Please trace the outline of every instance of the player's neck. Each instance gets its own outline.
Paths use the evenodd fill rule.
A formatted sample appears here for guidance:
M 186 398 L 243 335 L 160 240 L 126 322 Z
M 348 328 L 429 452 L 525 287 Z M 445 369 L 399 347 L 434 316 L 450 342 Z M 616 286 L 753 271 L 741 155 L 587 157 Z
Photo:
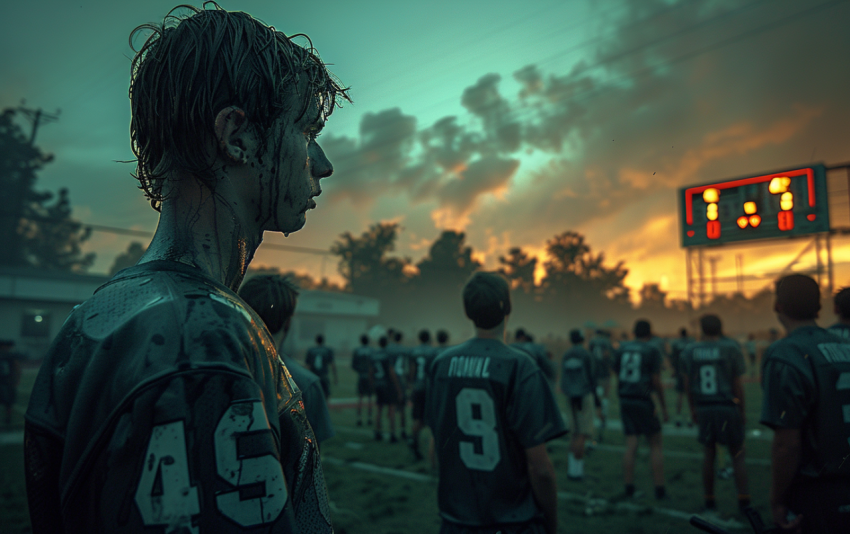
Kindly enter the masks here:
M 717 335 L 713 335 L 711 336 L 707 335 L 703 335 L 702 338 L 703 341 L 719 341 L 721 336 Z
M 241 210 L 237 210 L 224 199 L 224 195 L 212 195 L 204 186 L 197 186 L 195 193 L 163 202 L 160 217 L 155 236 L 139 263 L 144 263 L 157 260 L 171 260 L 194 266 L 211 278 L 225 285 L 234 291 L 238 290 L 253 255 L 262 240 L 262 232 L 257 225 L 248 224 L 242 221 Z
M 778 314 L 778 318 L 785 329 L 787 334 L 789 335 L 797 329 L 805 327 L 816 327 L 818 326 L 815 319 L 798 320 L 790 317 L 784 314 Z
M 493 339 L 505 342 L 505 335 L 506 331 L 504 321 L 499 325 L 492 329 L 484 329 L 476 327 L 475 331 L 476 333 L 476 337 L 480 339 Z

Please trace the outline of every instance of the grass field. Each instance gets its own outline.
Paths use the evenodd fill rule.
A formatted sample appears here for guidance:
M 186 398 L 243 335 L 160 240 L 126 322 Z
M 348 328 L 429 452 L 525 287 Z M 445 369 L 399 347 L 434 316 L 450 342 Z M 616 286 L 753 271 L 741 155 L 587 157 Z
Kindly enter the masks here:
M 629 503 L 617 503 L 614 497 L 622 493 L 622 432 L 606 430 L 603 441 L 586 459 L 584 482 L 573 482 L 566 479 L 567 439 L 550 442 L 550 451 L 558 476 L 559 498 L 559 532 L 572 534 L 587 533 L 664 534 L 701 532 L 687 524 L 687 518 L 702 508 L 701 449 L 693 435 L 669 425 L 664 428 L 665 472 L 670 499 L 658 507 L 653 497 L 647 446 L 640 445 L 635 484 L 646 496 Z M 338 435 L 322 444 L 322 454 L 326 480 L 332 504 L 335 531 L 339 534 L 413 534 L 438 532 L 440 522 L 437 510 L 437 483 L 427 461 L 415 462 L 409 448 L 402 443 L 375 442 L 371 429 L 355 426 L 355 408 L 333 408 L 330 413 Z M 27 370 L 23 376 L 11 428 L 0 427 L 0 533 L 11 534 L 30 532 L 25 491 L 21 437 L 23 415 L 35 375 L 35 370 Z M 756 383 L 747 383 L 747 464 L 753 503 L 765 519 L 769 516 L 767 502 L 769 482 L 769 431 L 757 423 L 761 405 L 760 386 Z M 737 513 L 735 488 L 732 480 L 716 480 L 716 493 L 719 509 L 733 531 L 748 532 L 745 519 Z M 355 397 L 355 377 L 345 359 L 338 362 L 340 383 L 333 387 L 333 400 Z M 666 398 L 672 416 L 675 406 L 675 393 L 668 388 Z M 612 395 L 611 418 L 619 419 L 616 396 Z M 565 409 L 564 399 L 558 394 L 559 404 Z M 427 442 L 427 429 L 422 438 L 423 447 Z M 761 431 L 761 437 L 753 437 L 753 430 Z

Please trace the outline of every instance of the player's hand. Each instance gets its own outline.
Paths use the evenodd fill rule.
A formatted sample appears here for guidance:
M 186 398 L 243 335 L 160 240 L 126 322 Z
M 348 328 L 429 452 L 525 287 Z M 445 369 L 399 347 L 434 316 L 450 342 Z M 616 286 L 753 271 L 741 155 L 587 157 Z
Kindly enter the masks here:
M 802 515 L 798 515 L 790 522 L 787 520 L 788 510 L 786 506 L 782 504 L 772 504 L 771 506 L 774 523 L 779 526 L 781 531 L 797 534 L 801 534 L 802 532 L 801 524 L 803 517 Z

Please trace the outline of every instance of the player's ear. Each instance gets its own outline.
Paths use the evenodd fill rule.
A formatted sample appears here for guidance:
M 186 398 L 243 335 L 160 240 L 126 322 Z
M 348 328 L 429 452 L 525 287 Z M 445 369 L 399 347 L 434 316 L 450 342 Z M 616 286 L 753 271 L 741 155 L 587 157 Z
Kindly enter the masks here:
M 245 113 L 240 107 L 230 106 L 221 110 L 216 117 L 214 127 L 218 153 L 231 162 L 238 164 L 247 164 L 248 157 L 256 148 L 256 140 L 252 133 L 248 119 Z

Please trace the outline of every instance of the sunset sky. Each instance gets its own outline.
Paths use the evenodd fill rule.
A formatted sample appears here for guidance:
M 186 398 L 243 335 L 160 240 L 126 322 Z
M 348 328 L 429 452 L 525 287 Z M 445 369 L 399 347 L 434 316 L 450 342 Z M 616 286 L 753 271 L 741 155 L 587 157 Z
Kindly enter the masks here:
M 350 88 L 354 103 L 334 112 L 319 142 L 336 167 L 304 229 L 289 236 L 266 234 L 266 242 L 327 250 L 343 231 L 359 234 L 375 221 L 398 221 L 402 227 L 397 254 L 419 260 L 442 229 L 461 229 L 486 266 L 493 269 L 511 245 L 542 255 L 546 240 L 565 230 L 577 230 L 612 263 L 625 260 L 630 288 L 657 281 L 677 299 L 686 292 L 685 255 L 678 242 L 677 188 L 818 162 L 830 165 L 850 161 L 850 1 L 757 0 L 753 1 L 662 0 L 570 1 L 291 2 L 248 0 L 221 2 L 225 9 L 246 11 L 286 33 L 307 33 L 333 72 Z M 88 224 L 153 231 L 158 220 L 130 175 L 134 166 L 115 162 L 130 159 L 128 86 L 131 30 L 140 23 L 159 21 L 175 3 L 162 1 L 46 1 L 9 3 L 0 22 L 0 108 L 25 104 L 51 112 L 61 107 L 60 119 L 39 129 L 36 144 L 57 157 L 39 176 L 40 189 L 69 188 L 76 218 Z M 808 242 L 784 240 L 768 247 L 739 246 L 715 250 L 718 276 L 735 276 L 735 256 L 742 253 L 745 274 L 772 273 L 783 269 Z M 335 258 L 260 248 L 254 262 L 338 279 Z M 97 231 L 86 246 L 99 257 L 92 271 L 105 272 L 132 240 L 147 240 Z M 833 240 L 838 285 L 850 284 L 850 253 L 847 237 Z M 794 268 L 807 268 L 815 261 L 809 253 Z M 768 282 L 753 283 L 746 288 L 755 291 Z

